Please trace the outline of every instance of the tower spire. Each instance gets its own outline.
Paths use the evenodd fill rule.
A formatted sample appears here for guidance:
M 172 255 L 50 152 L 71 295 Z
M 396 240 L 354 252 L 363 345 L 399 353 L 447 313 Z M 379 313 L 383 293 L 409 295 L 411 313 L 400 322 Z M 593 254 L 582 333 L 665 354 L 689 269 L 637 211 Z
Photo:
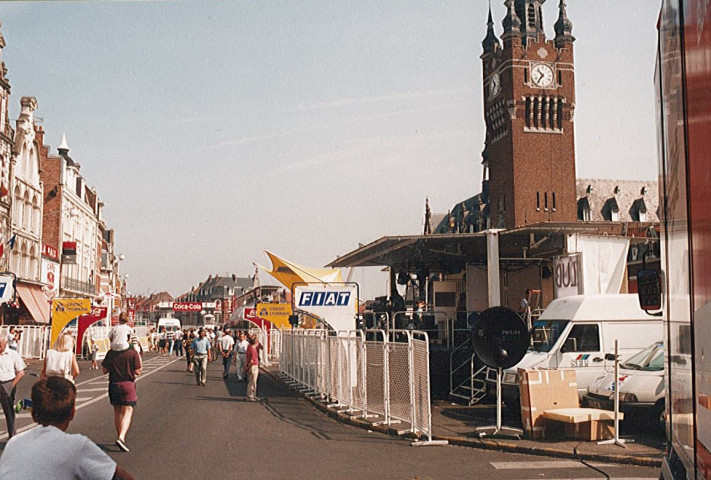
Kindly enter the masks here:
M 547 0 L 514 0 L 514 9 L 519 19 L 520 25 L 520 30 L 523 37 L 522 42 L 525 46 L 529 39 L 537 39 L 539 35 L 544 34 L 542 12 L 542 5 Z
M 507 9 L 507 13 L 505 17 L 502 22 L 502 25 L 504 29 L 504 33 L 502 35 L 502 40 L 512 36 L 521 37 L 521 21 L 518 16 L 515 9 L 514 0 L 506 0 L 505 5 Z
M 492 17 L 491 9 L 491 5 L 489 1 L 489 8 L 487 26 L 487 32 L 486 36 L 482 42 L 483 49 L 485 54 L 492 53 L 496 48 L 500 47 L 500 43 L 495 34 L 493 29 L 494 23 Z
M 572 35 L 572 23 L 567 16 L 565 0 L 560 0 L 559 5 L 559 16 L 554 26 L 554 30 L 556 35 L 554 40 L 556 47 L 561 48 L 566 43 L 571 43 L 575 41 L 575 39 Z
M 68 145 L 67 146 L 66 135 L 67 134 L 63 133 L 62 140 L 60 144 L 57 148 L 60 154 L 62 154 L 64 150 L 64 154 L 68 153 L 70 149 Z

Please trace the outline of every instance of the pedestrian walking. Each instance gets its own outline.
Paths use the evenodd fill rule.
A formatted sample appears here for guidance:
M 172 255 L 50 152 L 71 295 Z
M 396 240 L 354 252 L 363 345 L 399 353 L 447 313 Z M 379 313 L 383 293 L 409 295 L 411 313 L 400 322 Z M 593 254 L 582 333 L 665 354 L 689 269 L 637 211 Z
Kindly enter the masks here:
M 238 335 L 238 340 L 235 345 L 234 349 L 236 353 L 235 358 L 235 362 L 237 371 L 238 381 L 240 382 L 244 381 L 245 377 L 246 355 L 249 344 L 248 340 L 246 338 L 246 334 L 241 330 Z
M 230 366 L 232 362 L 233 348 L 235 342 L 233 338 L 230 334 L 229 330 L 225 330 L 224 334 L 220 338 L 218 342 L 218 348 L 222 358 L 223 368 L 223 380 L 228 378 Z
M 196 381 L 196 385 L 205 386 L 206 384 L 206 374 L 207 364 L 211 359 L 211 343 L 207 337 L 207 333 L 205 329 L 200 329 L 198 337 L 194 339 L 191 345 L 194 357 L 194 369 Z
M 192 348 L 192 342 L 195 338 L 195 335 L 192 329 L 185 336 L 184 342 L 185 355 L 187 362 L 187 372 L 193 372 L 194 362 L 194 352 Z
M 159 354 L 163 354 L 166 353 L 166 345 L 167 347 L 166 338 L 166 334 L 165 327 L 161 326 L 160 328 L 157 336 L 158 340 L 158 350 Z
M 174 347 L 175 339 L 175 333 L 172 328 L 173 327 L 169 327 L 166 333 L 166 342 L 168 351 L 168 355 L 172 355 Z
M 7 335 L 0 335 L 0 403 L 5 416 L 7 429 L 9 439 L 15 435 L 15 419 L 16 413 L 14 407 L 15 402 L 16 386 L 23 377 L 26 365 L 17 351 L 9 348 Z
M 40 376 L 40 380 L 49 376 L 60 376 L 74 383 L 74 379 L 80 372 L 74 351 L 74 338 L 69 334 L 65 333 L 60 335 L 55 342 L 52 348 L 47 350 Z
M 183 341 L 184 333 L 178 326 L 174 333 L 175 349 L 176 356 L 183 356 Z
M 98 370 L 98 366 L 97 362 L 98 356 L 98 352 L 99 348 L 94 339 L 92 338 L 90 341 L 91 361 L 91 365 L 90 369 L 94 370 Z
M 137 397 L 135 385 L 135 380 L 142 370 L 142 364 L 140 356 L 134 348 L 128 348 L 122 351 L 109 350 L 102 363 L 102 370 L 104 374 L 109 374 L 109 381 L 108 390 L 110 402 L 114 409 L 114 420 L 118 438 L 115 443 L 124 453 L 130 450 L 125 442 L 127 433 L 130 426 L 134 408 L 137 403 Z
M 257 387 L 257 381 L 259 373 L 259 354 L 257 348 L 257 341 L 256 336 L 251 336 L 249 342 L 249 346 L 247 350 L 246 357 L 245 373 L 248 375 L 247 398 L 250 401 L 257 401 L 256 393 Z
M 32 388 L 32 418 L 39 426 L 10 439 L 5 446 L 0 462 L 0 478 L 18 480 L 53 479 L 104 480 L 134 480 L 133 476 L 116 462 L 92 441 L 84 435 L 65 433 L 75 414 L 76 386 L 63 377 L 51 376 L 36 382 Z

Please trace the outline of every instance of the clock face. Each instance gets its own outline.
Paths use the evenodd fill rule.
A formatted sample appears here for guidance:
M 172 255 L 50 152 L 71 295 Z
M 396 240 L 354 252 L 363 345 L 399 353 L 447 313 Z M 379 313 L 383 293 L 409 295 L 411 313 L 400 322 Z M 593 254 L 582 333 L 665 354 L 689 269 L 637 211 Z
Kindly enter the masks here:
M 492 97 L 496 96 L 500 92 L 501 86 L 500 75 L 499 77 L 498 73 L 494 73 L 491 78 L 490 80 L 489 91 L 490 97 Z
M 537 64 L 532 68 L 531 73 L 531 78 L 533 82 L 536 86 L 543 87 L 548 87 L 552 85 L 554 76 L 552 67 L 546 64 Z

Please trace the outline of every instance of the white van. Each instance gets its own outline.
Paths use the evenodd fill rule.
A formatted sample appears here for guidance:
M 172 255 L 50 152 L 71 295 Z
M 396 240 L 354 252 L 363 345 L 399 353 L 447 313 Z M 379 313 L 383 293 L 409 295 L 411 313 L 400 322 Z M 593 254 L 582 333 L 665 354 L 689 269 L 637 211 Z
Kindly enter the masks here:
M 660 318 L 650 316 L 641 309 L 636 294 L 597 294 L 562 297 L 551 302 L 534 324 L 531 347 L 520 363 L 514 367 L 504 371 L 502 379 L 502 394 L 507 404 L 513 407 L 518 407 L 519 391 L 517 369 L 544 369 L 571 368 L 576 370 L 578 394 L 581 400 L 591 383 L 614 367 L 615 340 L 618 340 L 619 357 L 625 358 L 656 341 L 663 340 L 663 325 Z M 488 368 L 486 381 L 489 393 L 496 390 L 496 370 Z
M 157 325 L 157 331 L 160 331 L 160 327 L 166 327 L 166 330 L 175 330 L 181 328 L 181 323 L 179 319 L 175 318 L 159 318 Z

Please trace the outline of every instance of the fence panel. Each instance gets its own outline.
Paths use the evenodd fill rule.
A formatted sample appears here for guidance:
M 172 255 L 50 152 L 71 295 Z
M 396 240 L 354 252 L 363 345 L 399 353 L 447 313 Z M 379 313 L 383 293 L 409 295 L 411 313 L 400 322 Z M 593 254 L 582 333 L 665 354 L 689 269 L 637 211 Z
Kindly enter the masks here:
M 409 431 L 418 432 L 432 439 L 431 420 L 429 366 L 429 345 L 427 333 L 407 330 L 370 330 L 346 331 L 304 330 L 297 329 L 283 332 L 280 351 L 280 368 L 283 373 L 317 394 L 328 399 L 334 406 L 347 407 L 352 411 L 362 412 L 363 418 L 378 416 L 387 424 L 397 421 L 409 424 Z
M 410 374 L 411 370 L 410 359 L 410 344 L 408 332 L 390 331 L 390 341 L 387 346 L 388 364 L 389 408 L 390 418 L 409 423 L 412 421 L 412 410 L 411 381 Z
M 354 353 L 352 361 L 356 364 L 351 369 L 356 378 L 351 378 L 352 384 L 352 394 L 351 407 L 355 410 L 361 411 L 365 414 L 367 410 L 367 405 L 365 375 L 365 358 L 364 335 L 362 330 L 348 332 L 352 343 L 351 348 Z
M 386 338 L 384 330 L 371 330 L 365 332 L 365 339 L 364 343 L 365 355 L 365 376 L 366 400 L 368 411 L 372 412 L 385 418 L 389 422 L 388 413 L 386 408 L 387 396 L 387 371 Z
M 429 343 L 427 333 L 423 332 L 413 332 L 412 341 L 412 358 L 414 409 L 415 416 L 413 420 L 413 426 L 415 430 L 421 432 L 427 436 L 430 441 L 432 439 L 431 422 L 431 400 L 430 387 L 429 364 Z

